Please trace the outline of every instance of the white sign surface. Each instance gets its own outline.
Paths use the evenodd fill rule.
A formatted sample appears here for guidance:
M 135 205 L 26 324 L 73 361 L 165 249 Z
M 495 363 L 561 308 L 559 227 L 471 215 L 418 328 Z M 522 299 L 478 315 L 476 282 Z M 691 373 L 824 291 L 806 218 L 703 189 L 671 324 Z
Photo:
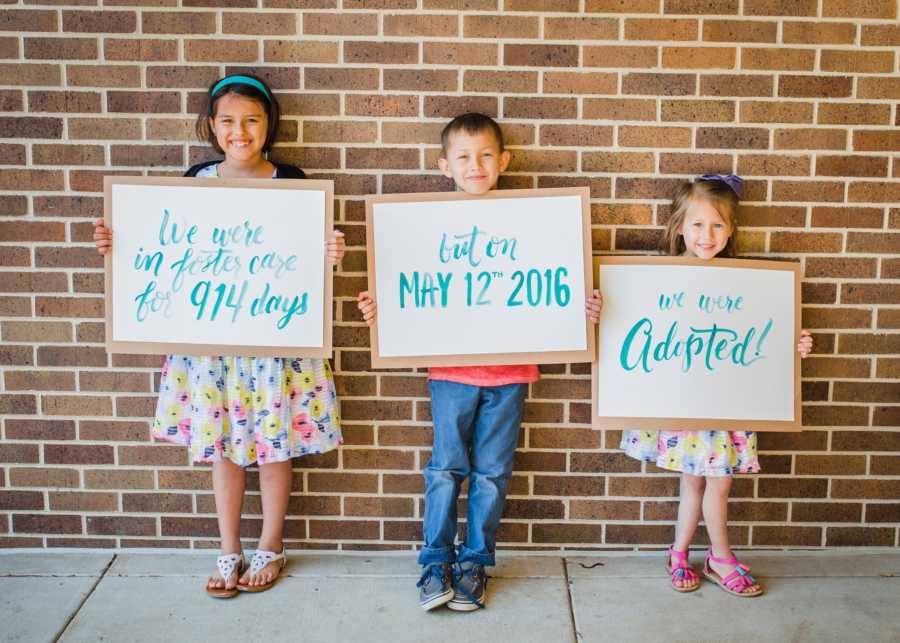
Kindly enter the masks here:
M 594 422 L 603 426 L 681 429 L 722 428 L 799 429 L 797 353 L 798 319 L 798 279 L 796 266 L 780 262 L 683 260 L 664 258 L 599 259 L 599 286 L 604 299 L 594 387 Z
M 326 314 L 330 312 L 330 291 L 327 296 L 324 248 L 326 230 L 330 231 L 330 191 L 326 189 L 287 189 L 284 181 L 242 181 L 227 186 L 217 179 L 144 179 L 152 184 L 141 184 L 139 178 L 136 183 L 116 182 L 109 185 L 107 211 L 114 239 L 111 261 L 110 343 L 130 344 L 129 351 L 154 353 L 220 347 L 222 354 L 248 354 L 242 347 L 253 347 L 258 354 L 304 355 L 303 348 L 330 349 L 330 332 L 326 333 Z M 254 183 L 263 183 L 272 187 L 249 187 Z
M 371 229 L 378 311 L 376 364 L 383 358 L 429 357 L 423 361 L 408 361 L 409 365 L 469 363 L 520 363 L 524 361 L 564 361 L 545 354 L 541 359 L 535 353 L 587 351 L 589 343 L 584 307 L 586 294 L 585 195 L 578 189 L 563 191 L 546 190 L 508 191 L 527 193 L 519 197 L 506 196 L 504 191 L 491 193 L 491 198 L 460 198 L 456 195 L 399 195 L 400 201 L 371 203 Z

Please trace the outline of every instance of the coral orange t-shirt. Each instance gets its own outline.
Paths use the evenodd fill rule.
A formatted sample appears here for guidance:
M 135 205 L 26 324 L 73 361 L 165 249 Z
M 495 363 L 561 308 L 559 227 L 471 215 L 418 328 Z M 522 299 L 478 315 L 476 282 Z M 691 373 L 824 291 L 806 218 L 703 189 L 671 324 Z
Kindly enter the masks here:
M 540 377 L 538 366 L 533 364 L 527 365 L 502 365 L 455 367 L 429 367 L 429 379 L 447 381 L 475 386 L 502 386 L 512 384 L 525 384 L 538 381 Z

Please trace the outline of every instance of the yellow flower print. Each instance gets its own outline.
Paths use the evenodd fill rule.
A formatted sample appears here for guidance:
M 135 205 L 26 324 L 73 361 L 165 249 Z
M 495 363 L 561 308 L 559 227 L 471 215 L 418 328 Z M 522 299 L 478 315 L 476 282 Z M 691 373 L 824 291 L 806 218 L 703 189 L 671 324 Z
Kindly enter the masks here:
M 269 396 L 267 391 L 262 389 L 255 392 L 252 397 L 252 405 L 255 410 L 260 410 L 265 408 L 269 400 Z
M 275 438 L 280 431 L 281 423 L 279 416 L 269 415 L 264 422 L 264 433 L 267 438 Z
M 302 388 L 304 392 L 308 392 L 312 391 L 315 387 L 315 377 L 313 371 L 309 370 L 305 370 L 300 373 L 300 381 Z
M 166 409 L 166 418 L 168 421 L 169 425 L 177 424 L 181 414 L 181 407 L 176 404 L 170 404 Z
M 332 374 L 332 373 L 330 365 L 328 360 L 327 359 L 323 361 L 323 366 L 326 377 L 330 378 L 331 380 Z
M 695 453 L 699 451 L 702 447 L 702 441 L 697 435 L 692 433 L 689 437 L 685 438 L 685 452 L 691 453 Z
M 247 451 L 247 460 L 251 462 L 255 462 L 257 458 L 257 454 L 256 449 L 255 442 L 251 442 L 249 447 Z
M 205 422 L 202 427 L 201 431 L 203 439 L 203 444 L 208 446 L 214 444 L 216 438 L 216 434 L 214 425 L 210 422 Z
M 336 408 L 335 410 L 333 410 L 331 414 L 333 421 L 333 425 L 336 426 L 340 426 L 340 416 L 339 412 Z
M 218 390 L 213 386 L 206 385 L 201 388 L 201 392 L 202 400 L 207 403 L 212 404 L 217 402 L 219 395 Z
M 176 372 L 171 379 L 174 385 L 175 391 L 187 390 L 187 377 L 186 373 L 182 372 Z
M 310 403 L 309 410 L 310 414 L 312 418 L 317 420 L 320 419 L 324 412 L 324 403 L 319 399 L 315 399 Z

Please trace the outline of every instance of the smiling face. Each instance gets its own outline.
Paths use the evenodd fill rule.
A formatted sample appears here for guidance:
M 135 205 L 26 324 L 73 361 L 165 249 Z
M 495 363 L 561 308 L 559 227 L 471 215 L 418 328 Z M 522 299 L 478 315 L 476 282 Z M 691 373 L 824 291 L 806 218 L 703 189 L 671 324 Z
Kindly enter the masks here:
M 251 162 L 261 157 L 268 133 L 268 117 L 264 106 L 254 99 L 234 93 L 230 93 L 216 100 L 215 115 L 209 119 L 210 127 L 219 146 L 223 151 L 227 160 L 236 161 L 243 163 Z
M 704 259 L 711 259 L 720 253 L 725 247 L 732 233 L 732 227 L 707 200 L 693 198 L 685 213 L 680 232 L 683 237 L 685 245 L 685 256 L 692 256 Z
M 445 176 L 453 179 L 459 189 L 469 194 L 481 195 L 495 188 L 500 175 L 507 167 L 510 154 L 506 151 L 501 152 L 499 142 L 490 130 L 482 130 L 474 134 L 461 130 L 450 135 L 445 156 L 439 159 L 439 166 Z

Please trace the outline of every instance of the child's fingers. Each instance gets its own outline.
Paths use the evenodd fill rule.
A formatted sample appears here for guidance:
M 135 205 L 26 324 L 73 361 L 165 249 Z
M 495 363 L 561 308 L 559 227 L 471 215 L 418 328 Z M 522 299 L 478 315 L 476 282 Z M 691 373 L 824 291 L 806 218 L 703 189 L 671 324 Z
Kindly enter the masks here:
M 336 229 L 334 230 L 333 231 L 333 236 L 337 238 L 341 239 L 346 235 L 340 230 Z
M 360 293 L 359 291 L 357 298 L 358 302 L 364 302 L 362 301 L 367 300 L 371 299 L 370 293 L 367 291 L 361 291 Z

